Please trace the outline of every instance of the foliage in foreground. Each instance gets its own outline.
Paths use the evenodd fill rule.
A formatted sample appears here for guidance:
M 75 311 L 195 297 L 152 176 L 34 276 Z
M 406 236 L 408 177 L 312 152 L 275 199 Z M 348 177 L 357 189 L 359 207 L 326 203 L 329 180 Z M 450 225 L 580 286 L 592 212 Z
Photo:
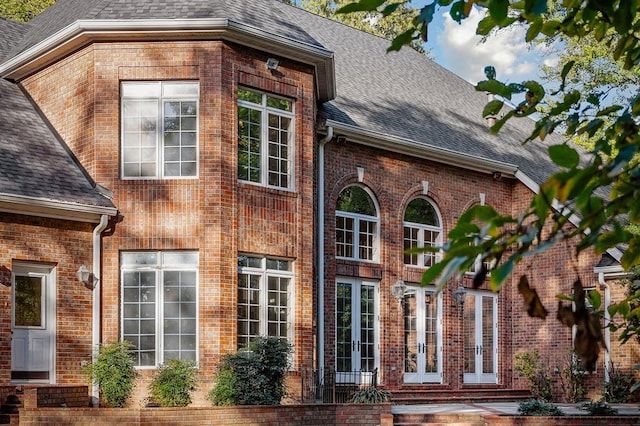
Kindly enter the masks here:
M 564 416 L 565 414 L 562 410 L 555 405 L 551 403 L 542 400 L 536 399 L 531 399 L 526 401 L 520 402 L 518 406 L 518 414 L 525 416 Z
M 95 382 L 98 386 L 102 404 L 109 407 L 124 407 L 130 397 L 133 390 L 137 373 L 135 369 L 135 364 L 133 356 L 131 352 L 131 344 L 128 342 L 112 342 L 99 347 L 97 356 L 95 362 L 89 364 L 83 369 L 88 377 L 90 382 Z
M 571 351 L 564 356 L 564 363 L 561 368 L 560 375 L 561 385 L 565 400 L 570 403 L 575 403 L 583 399 L 586 393 L 585 380 L 586 371 L 582 367 L 575 352 Z
M 292 349 L 290 344 L 284 340 L 272 337 L 261 337 L 254 340 L 247 349 L 231 354 L 227 354 L 219 365 L 215 384 L 207 396 L 213 405 L 278 405 L 286 393 L 285 376 L 290 364 L 289 357 Z
M 359 389 L 354 392 L 349 401 L 349 402 L 354 403 L 377 404 L 391 401 L 391 394 L 389 391 L 376 388 L 377 387 L 370 386 L 370 387 Z
M 609 378 L 608 382 L 605 383 L 602 395 L 605 401 L 609 403 L 627 403 L 634 381 L 633 374 L 629 371 L 625 371 L 615 367 L 615 366 L 612 362 L 607 370 Z
M 191 396 L 197 385 L 197 372 L 194 361 L 187 361 L 179 359 L 172 359 L 160 367 L 157 371 L 149 386 L 152 400 L 164 407 L 184 407 L 191 403 Z

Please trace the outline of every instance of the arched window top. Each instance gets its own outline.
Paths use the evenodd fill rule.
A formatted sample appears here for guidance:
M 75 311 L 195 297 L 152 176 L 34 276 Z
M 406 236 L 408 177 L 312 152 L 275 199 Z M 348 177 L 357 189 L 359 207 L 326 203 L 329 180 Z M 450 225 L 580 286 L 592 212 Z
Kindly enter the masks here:
M 359 186 L 349 186 L 342 190 L 342 191 L 338 197 L 336 210 L 340 211 L 377 217 L 377 211 L 376 206 L 372 198 L 366 190 Z
M 416 198 L 410 202 L 405 210 L 404 221 L 414 223 L 439 227 L 440 225 L 440 221 L 438 213 L 432 203 L 426 199 L 422 198 Z

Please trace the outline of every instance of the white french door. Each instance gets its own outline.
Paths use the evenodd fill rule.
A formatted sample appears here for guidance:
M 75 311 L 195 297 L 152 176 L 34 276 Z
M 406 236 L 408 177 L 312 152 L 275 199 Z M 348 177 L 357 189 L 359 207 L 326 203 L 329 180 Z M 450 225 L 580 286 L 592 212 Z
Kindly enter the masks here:
M 336 359 L 337 381 L 344 383 L 352 382 L 357 383 L 370 383 L 371 373 L 379 364 L 379 343 L 378 282 L 349 278 L 339 279 L 336 284 Z
M 404 383 L 442 383 L 442 293 L 437 294 L 434 288 L 407 287 L 404 298 Z
M 477 292 L 468 290 L 465 297 L 463 326 L 464 334 L 464 383 L 497 383 L 498 354 L 497 349 L 497 296 L 492 293 Z
M 12 294 L 12 323 L 11 362 L 11 378 L 13 383 L 55 383 L 55 299 L 56 295 L 55 276 L 55 271 L 52 267 L 37 265 L 20 264 L 13 267 Z

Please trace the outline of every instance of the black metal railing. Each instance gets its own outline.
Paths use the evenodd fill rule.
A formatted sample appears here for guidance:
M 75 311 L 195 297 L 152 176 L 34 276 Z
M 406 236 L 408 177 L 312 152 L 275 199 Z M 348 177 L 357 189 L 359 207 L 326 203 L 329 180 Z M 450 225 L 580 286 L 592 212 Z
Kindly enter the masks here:
M 322 369 L 324 370 L 307 370 L 303 371 L 301 377 L 302 383 L 302 398 L 304 402 L 311 403 L 348 403 L 354 392 L 359 389 L 371 387 L 377 387 L 378 379 L 378 372 L 377 368 L 372 371 L 360 371 L 338 372 L 334 370 Z

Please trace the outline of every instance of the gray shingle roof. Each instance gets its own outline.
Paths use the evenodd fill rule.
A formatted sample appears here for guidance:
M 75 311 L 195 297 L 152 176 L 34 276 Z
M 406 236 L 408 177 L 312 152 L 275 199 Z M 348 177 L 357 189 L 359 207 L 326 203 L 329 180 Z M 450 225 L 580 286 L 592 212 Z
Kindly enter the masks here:
M 475 91 L 472 85 L 409 48 L 387 54 L 388 41 L 274 0 L 60 0 L 32 22 L 23 40 L 11 53 L 15 54 L 37 43 L 79 19 L 163 19 L 228 18 L 273 34 L 284 36 L 334 51 L 337 92 L 336 98 L 320 106 L 320 112 L 327 118 L 371 132 L 396 136 L 429 147 L 437 147 L 485 159 L 518 165 L 523 172 L 536 182 L 541 182 L 557 168 L 549 161 L 545 144 L 537 142 L 522 147 L 520 143 L 531 131 L 533 123 L 527 119 L 511 120 L 497 137 L 489 134 L 487 125 L 480 114 L 487 101 L 486 95 Z M 562 138 L 549 138 L 556 143 L 562 143 Z
M 1 43 L 0 44 L 0 63 L 2 61 L 12 48 L 15 45 L 22 39 L 28 28 L 27 24 L 10 21 L 0 17 L 0 28 L 3 32 L 0 36 Z
M 108 199 L 96 192 L 92 183 L 45 123 L 30 101 L 15 84 L 0 79 L 0 194 L 41 198 L 47 200 L 101 207 L 115 207 Z

